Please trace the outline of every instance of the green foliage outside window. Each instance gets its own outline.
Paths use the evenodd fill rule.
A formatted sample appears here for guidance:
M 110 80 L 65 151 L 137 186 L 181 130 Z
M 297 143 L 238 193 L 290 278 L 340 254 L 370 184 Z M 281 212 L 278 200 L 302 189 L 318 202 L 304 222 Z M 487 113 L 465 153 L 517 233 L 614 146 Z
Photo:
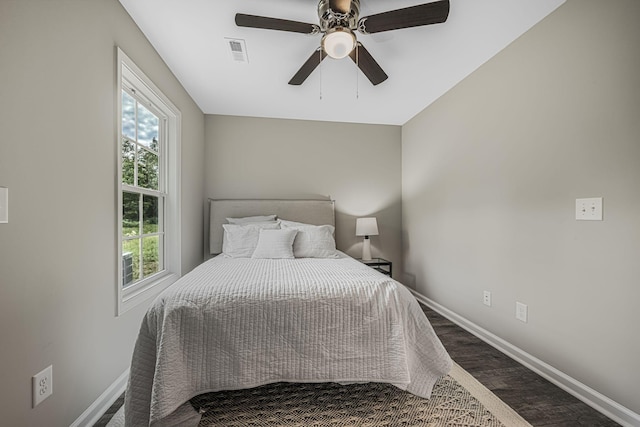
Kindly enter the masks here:
M 132 257 L 132 283 L 140 279 L 140 263 L 142 262 L 142 273 L 144 278 L 160 270 L 159 256 L 160 252 L 160 236 L 142 236 L 158 232 L 159 210 L 161 201 L 158 197 L 123 191 L 122 222 L 123 241 L 122 254 L 130 253 Z M 159 146 L 157 138 L 153 138 L 147 147 L 136 143 L 124 136 L 122 143 L 122 182 L 127 185 L 154 190 L 159 190 Z M 142 222 L 140 214 L 142 208 Z

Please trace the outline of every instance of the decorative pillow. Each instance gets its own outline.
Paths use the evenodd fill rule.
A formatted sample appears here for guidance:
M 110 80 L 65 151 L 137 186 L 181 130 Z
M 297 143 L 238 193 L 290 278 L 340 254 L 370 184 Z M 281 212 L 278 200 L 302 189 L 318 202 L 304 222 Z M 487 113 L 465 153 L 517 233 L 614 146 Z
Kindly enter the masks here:
M 294 258 L 293 247 L 294 240 L 298 231 L 294 229 L 279 229 L 274 230 L 268 229 L 260 229 L 259 234 L 259 239 L 255 250 L 252 255 L 252 258 L 281 259 L 290 259 Z
M 286 220 L 279 218 L 279 222 L 280 221 L 282 225 L 286 225 L 287 227 L 304 226 L 314 226 L 311 224 L 309 224 L 298 222 Z
M 268 222 L 272 222 L 276 221 L 276 215 L 251 216 L 249 217 L 235 218 L 225 218 L 229 224 L 244 224 L 253 223 Z
M 298 231 L 294 241 L 293 248 L 295 258 L 335 258 L 339 256 L 336 250 L 335 240 L 333 236 L 336 227 L 329 225 L 322 225 L 318 226 L 310 225 L 289 225 L 282 223 L 283 229 L 294 229 Z
M 278 222 L 264 222 L 262 223 L 251 223 L 242 225 L 232 224 L 223 224 L 224 230 L 222 252 L 227 255 L 236 258 L 250 258 L 256 248 L 259 238 L 260 229 L 279 229 L 280 225 Z

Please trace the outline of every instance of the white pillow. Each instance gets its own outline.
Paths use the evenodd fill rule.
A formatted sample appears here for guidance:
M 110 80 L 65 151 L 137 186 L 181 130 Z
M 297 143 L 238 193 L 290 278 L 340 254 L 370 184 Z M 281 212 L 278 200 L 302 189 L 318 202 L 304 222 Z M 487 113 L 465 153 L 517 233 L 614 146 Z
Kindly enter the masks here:
M 286 220 L 279 218 L 279 222 L 280 221 L 282 225 L 285 225 L 289 227 L 300 226 L 312 226 L 312 224 L 309 224 L 298 222 Z
M 290 259 L 294 258 L 293 247 L 294 240 L 298 231 L 294 229 L 279 229 L 274 230 L 268 229 L 260 229 L 259 234 L 259 239 L 255 250 L 252 255 L 252 258 L 281 259 Z
M 287 223 L 282 223 L 283 229 L 294 229 L 298 231 L 294 241 L 293 248 L 295 258 L 338 258 L 338 253 L 336 250 L 335 240 L 333 236 L 335 229 L 332 225 L 322 225 L 318 226 L 310 225 L 287 225 Z
M 277 222 L 264 222 L 262 223 L 253 223 L 241 225 L 233 224 L 223 224 L 224 230 L 222 252 L 227 255 L 236 258 L 250 258 L 256 248 L 259 238 L 260 229 L 278 229 L 281 225 Z
M 276 221 L 276 215 L 251 216 L 249 217 L 235 218 L 225 218 L 229 224 L 244 224 L 253 223 L 268 222 L 272 222 Z

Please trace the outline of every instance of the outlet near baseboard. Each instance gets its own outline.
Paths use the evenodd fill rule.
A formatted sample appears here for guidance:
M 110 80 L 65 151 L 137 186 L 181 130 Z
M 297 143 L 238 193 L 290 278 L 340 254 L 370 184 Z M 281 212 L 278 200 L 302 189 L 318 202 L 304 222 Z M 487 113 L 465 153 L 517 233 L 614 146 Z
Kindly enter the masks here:
M 32 407 L 35 407 L 52 394 L 52 364 L 50 366 L 44 369 L 44 370 L 32 377 Z
M 516 302 L 516 318 L 521 321 L 526 323 L 527 321 L 528 309 L 527 305 L 519 302 Z
M 484 291 L 483 294 L 483 304 L 487 306 L 491 306 L 491 292 L 489 291 Z

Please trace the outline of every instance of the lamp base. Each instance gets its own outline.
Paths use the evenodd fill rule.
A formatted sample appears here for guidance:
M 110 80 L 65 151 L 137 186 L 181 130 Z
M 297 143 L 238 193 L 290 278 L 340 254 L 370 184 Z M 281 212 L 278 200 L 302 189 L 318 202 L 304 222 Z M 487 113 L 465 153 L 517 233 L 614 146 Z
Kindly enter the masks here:
M 372 259 L 371 254 L 370 238 L 366 235 L 363 241 L 363 247 L 362 260 L 369 261 Z

